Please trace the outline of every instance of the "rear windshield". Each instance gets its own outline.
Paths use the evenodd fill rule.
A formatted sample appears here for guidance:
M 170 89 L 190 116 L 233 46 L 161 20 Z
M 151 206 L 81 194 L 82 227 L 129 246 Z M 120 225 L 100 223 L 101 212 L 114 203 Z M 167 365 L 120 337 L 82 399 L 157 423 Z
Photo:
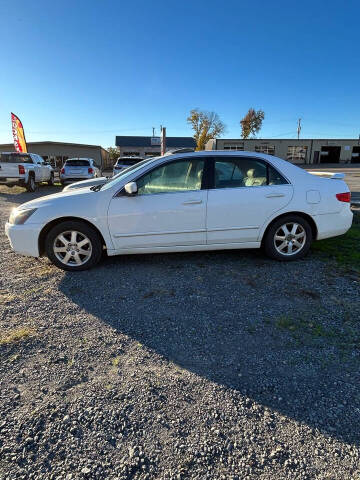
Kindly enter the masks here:
M 28 155 L 24 154 L 0 153 L 0 162 L 3 163 L 33 163 L 31 157 Z
M 118 165 L 125 165 L 129 166 L 134 165 L 140 161 L 139 159 L 118 159 L 117 164 Z
M 82 160 L 79 159 L 75 160 L 67 160 L 65 165 L 68 166 L 80 166 L 85 167 L 83 166 L 88 166 L 90 165 L 89 161 L 85 160 Z

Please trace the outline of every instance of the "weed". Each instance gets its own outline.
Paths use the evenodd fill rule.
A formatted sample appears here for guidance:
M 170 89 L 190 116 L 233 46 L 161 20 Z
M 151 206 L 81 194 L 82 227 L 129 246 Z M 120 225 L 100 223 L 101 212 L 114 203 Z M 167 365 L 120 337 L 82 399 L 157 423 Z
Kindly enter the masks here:
M 0 333 L 0 345 L 3 345 L 15 343 L 35 335 L 35 330 L 29 327 L 23 327 L 21 328 L 15 328 L 10 330 L 6 332 Z

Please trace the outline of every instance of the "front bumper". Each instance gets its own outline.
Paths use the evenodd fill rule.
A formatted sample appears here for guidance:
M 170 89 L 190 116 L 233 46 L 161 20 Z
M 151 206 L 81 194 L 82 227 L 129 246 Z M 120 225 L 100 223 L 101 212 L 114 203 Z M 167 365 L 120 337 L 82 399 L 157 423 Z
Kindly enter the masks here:
M 14 225 L 7 222 L 5 225 L 5 232 L 10 242 L 12 249 L 17 253 L 28 256 L 39 257 L 39 247 L 38 242 L 39 236 L 42 226 L 38 224 L 32 224 Z

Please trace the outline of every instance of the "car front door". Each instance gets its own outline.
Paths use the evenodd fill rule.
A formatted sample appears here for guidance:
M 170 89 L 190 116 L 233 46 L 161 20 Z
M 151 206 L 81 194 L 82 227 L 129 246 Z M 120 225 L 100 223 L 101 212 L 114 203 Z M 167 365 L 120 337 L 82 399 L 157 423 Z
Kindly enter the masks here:
M 205 162 L 203 158 L 190 158 L 174 160 L 161 164 L 137 179 L 138 193 L 129 197 L 121 192 L 111 200 L 108 212 L 108 219 L 110 232 L 117 250 L 151 249 L 155 248 L 198 245 L 204 245 L 206 241 L 206 213 L 207 191 L 202 189 L 202 180 Z
M 260 230 L 265 221 L 277 211 L 285 207 L 291 200 L 293 193 L 293 187 L 279 172 L 266 162 L 260 159 L 240 156 L 236 157 L 225 156 L 213 158 L 213 184 L 208 193 L 207 216 L 207 244 L 222 244 L 252 242 L 258 241 Z

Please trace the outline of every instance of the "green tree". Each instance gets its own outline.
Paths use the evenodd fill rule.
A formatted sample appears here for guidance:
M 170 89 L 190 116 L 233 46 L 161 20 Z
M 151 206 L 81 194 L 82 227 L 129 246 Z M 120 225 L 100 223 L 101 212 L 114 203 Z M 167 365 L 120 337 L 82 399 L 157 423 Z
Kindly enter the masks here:
M 214 112 L 201 111 L 197 109 L 191 110 L 187 121 L 191 126 L 194 132 L 194 137 L 196 141 L 197 145 L 196 150 L 204 150 L 207 142 L 211 139 L 219 137 L 224 133 L 226 128 L 225 124 L 221 121 L 218 115 Z
M 118 149 L 115 147 L 108 147 L 109 157 L 111 164 L 114 164 L 120 155 Z
M 256 135 L 260 130 L 265 116 L 264 111 L 260 110 L 256 111 L 254 108 L 250 108 L 247 113 L 244 117 L 240 122 L 242 132 L 241 133 L 242 138 L 245 139 L 249 138 L 251 136 L 256 137 Z

